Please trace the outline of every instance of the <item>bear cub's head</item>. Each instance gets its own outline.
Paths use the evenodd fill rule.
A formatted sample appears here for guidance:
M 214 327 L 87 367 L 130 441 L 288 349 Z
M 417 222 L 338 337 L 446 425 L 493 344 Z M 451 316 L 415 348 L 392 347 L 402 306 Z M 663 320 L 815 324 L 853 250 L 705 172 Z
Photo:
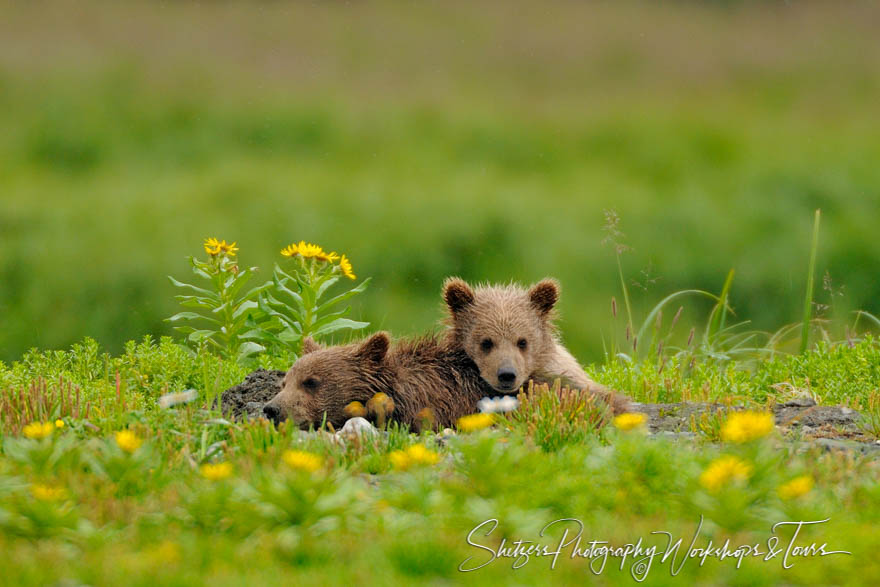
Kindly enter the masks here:
M 390 346 L 390 339 L 388 333 L 380 332 L 363 341 L 346 345 L 323 348 L 308 337 L 304 342 L 302 355 L 292 366 L 283 379 L 281 391 L 263 407 L 263 413 L 276 424 L 290 418 L 302 429 L 317 428 L 326 422 L 339 429 L 349 417 L 344 408 L 354 400 L 365 404 L 376 392 L 384 358 Z
M 504 393 L 515 393 L 554 350 L 553 308 L 559 298 L 559 287 L 557 281 L 545 279 L 526 290 L 513 285 L 479 287 L 475 289 L 459 278 L 450 278 L 444 283 L 443 294 L 449 313 L 448 323 L 454 343 L 461 347 L 476 364 L 482 378 L 497 391 Z

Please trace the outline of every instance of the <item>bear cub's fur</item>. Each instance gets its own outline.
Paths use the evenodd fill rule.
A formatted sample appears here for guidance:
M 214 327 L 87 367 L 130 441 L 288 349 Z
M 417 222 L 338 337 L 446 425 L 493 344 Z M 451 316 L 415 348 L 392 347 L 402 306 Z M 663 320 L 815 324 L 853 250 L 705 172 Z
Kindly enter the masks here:
M 627 398 L 609 390 L 589 378 L 577 361 L 559 340 L 554 323 L 554 307 L 559 297 L 560 288 L 555 280 L 545 279 L 526 290 L 515 285 L 472 287 L 459 278 L 448 278 L 444 284 L 443 295 L 448 311 L 446 345 L 451 349 L 461 349 L 474 361 L 483 379 L 496 391 L 505 394 L 515 393 L 530 379 L 538 383 L 551 383 L 556 379 L 561 379 L 564 385 L 596 394 L 608 404 L 614 414 L 626 412 L 630 403 Z
M 380 332 L 360 342 L 324 348 L 307 338 L 304 343 L 303 354 L 285 375 L 280 392 L 264 406 L 264 414 L 276 423 L 291 418 L 300 428 L 319 427 L 325 420 L 338 430 L 350 416 L 345 407 L 355 401 L 365 404 L 380 391 L 392 399 L 394 407 L 389 419 L 409 425 L 411 429 L 418 431 L 426 418 L 434 428 L 450 427 L 462 416 L 476 412 L 478 401 L 491 393 L 491 388 L 480 376 L 473 362 L 462 349 L 448 347 L 443 341 L 431 336 L 392 343 L 387 333 Z M 431 410 L 429 417 L 425 418 L 424 408 Z

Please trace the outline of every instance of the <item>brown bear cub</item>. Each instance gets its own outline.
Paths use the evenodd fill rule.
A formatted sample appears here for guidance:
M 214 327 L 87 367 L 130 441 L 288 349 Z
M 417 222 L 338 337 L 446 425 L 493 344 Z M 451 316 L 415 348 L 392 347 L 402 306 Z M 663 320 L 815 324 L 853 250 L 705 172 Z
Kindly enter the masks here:
M 628 398 L 611 391 L 590 379 L 573 356 L 560 342 L 554 324 L 554 307 L 559 297 L 559 285 L 555 280 L 545 279 L 526 290 L 514 285 L 470 287 L 466 282 L 458 278 L 448 278 L 444 284 L 443 295 L 449 312 L 446 344 L 451 349 L 461 349 L 474 361 L 483 379 L 495 390 L 503 394 L 516 393 L 530 378 L 537 383 L 552 383 L 556 379 L 561 379 L 564 385 L 596 394 L 608 404 L 614 414 L 626 412 L 629 406 Z
M 386 394 L 394 404 L 388 419 L 409 425 L 410 429 L 419 430 L 426 419 L 433 428 L 452 427 L 458 418 L 477 411 L 477 402 L 492 391 L 479 374 L 474 363 L 462 349 L 450 348 L 440 340 L 430 336 L 412 340 L 402 340 L 392 345 L 388 333 L 380 332 L 365 340 L 345 345 L 323 348 L 307 337 L 304 343 L 303 354 L 293 365 L 284 378 L 280 392 L 264 406 L 264 414 L 276 424 L 290 417 L 301 429 L 318 428 L 325 421 L 338 430 L 352 414 L 347 408 L 354 401 L 365 405 L 379 392 Z

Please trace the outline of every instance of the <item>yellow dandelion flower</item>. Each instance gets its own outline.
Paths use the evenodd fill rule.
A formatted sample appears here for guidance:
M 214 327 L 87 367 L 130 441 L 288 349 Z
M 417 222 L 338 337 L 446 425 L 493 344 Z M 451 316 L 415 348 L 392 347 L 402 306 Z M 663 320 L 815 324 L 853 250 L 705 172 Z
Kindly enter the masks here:
M 327 252 L 323 250 L 315 256 L 316 259 L 330 263 L 332 263 L 339 259 L 338 253 L 332 252 Z
M 239 248 L 236 246 L 237 242 L 233 242 L 228 245 L 224 239 L 218 245 L 221 252 L 229 256 L 235 256 Z
M 41 484 L 34 484 L 30 486 L 30 494 L 36 499 L 40 501 L 52 502 L 59 501 L 67 497 L 67 492 L 64 488 L 58 487 L 53 487 Z
M 746 480 L 751 476 L 752 470 L 752 466 L 740 458 L 733 456 L 723 456 L 712 462 L 703 472 L 699 478 L 699 482 L 703 487 L 711 492 L 716 492 L 731 481 L 742 481 Z
M 793 479 L 779 487 L 777 491 L 780 498 L 784 500 L 791 500 L 802 496 L 811 491 L 814 483 L 812 477 L 808 475 L 803 475 Z
M 410 464 L 410 460 L 405 451 L 401 450 L 396 450 L 389 453 L 389 458 L 393 467 L 399 470 L 406 470 Z
M 115 433 L 115 440 L 120 449 L 130 454 L 135 452 L 141 446 L 143 441 L 134 433 L 129 430 L 122 430 Z
M 612 422 L 615 427 L 623 431 L 630 431 L 634 429 L 643 427 L 646 421 L 646 415 L 639 413 L 624 413 L 615 417 Z
M 232 463 L 224 462 L 213 464 L 209 463 L 203 464 L 200 468 L 200 472 L 203 477 L 211 481 L 217 481 L 225 479 L 232 475 L 233 470 Z
M 439 462 L 441 458 L 440 454 L 427 448 L 424 444 L 415 444 L 408 447 L 404 450 L 399 450 L 389 453 L 389 457 L 393 467 L 399 470 L 406 470 L 413 466 L 426 465 L 433 465 Z
M 307 452 L 295 450 L 288 450 L 283 453 L 282 458 L 287 465 L 296 470 L 307 472 L 313 472 L 321 468 L 323 464 L 323 459 L 319 456 L 315 454 Z
M 495 421 L 495 417 L 490 413 L 479 413 L 464 416 L 458 419 L 457 424 L 458 429 L 463 432 L 470 432 L 482 429 L 491 426 Z
M 406 453 L 411 463 L 421 465 L 433 465 L 440 461 L 440 454 L 429 449 L 423 444 L 414 444 L 406 449 Z
M 205 239 L 204 244 L 204 248 L 207 254 L 214 256 L 218 255 L 221 251 L 221 244 L 219 240 L 212 237 Z
M 325 254 L 321 246 L 314 244 L 301 241 L 298 245 L 298 252 L 302 257 L 307 258 L 318 257 Z
M 352 266 L 350 260 L 343 254 L 339 261 L 339 266 L 344 276 L 352 280 L 356 279 L 356 275 L 353 272 Z
M 50 422 L 33 422 L 23 427 L 22 431 L 24 436 L 29 439 L 42 439 L 51 435 L 55 429 L 55 425 Z
M 64 428 L 65 424 L 63 420 L 59 419 L 57 419 L 54 424 L 56 425 L 54 426 L 58 429 Z
M 772 414 L 759 412 L 745 411 L 731 414 L 722 427 L 721 432 L 721 439 L 728 442 L 739 443 L 743 443 L 758 439 L 768 435 L 774 430 L 774 419 Z
M 286 257 L 292 257 L 298 254 L 298 246 L 294 243 L 289 245 L 281 250 L 281 254 Z

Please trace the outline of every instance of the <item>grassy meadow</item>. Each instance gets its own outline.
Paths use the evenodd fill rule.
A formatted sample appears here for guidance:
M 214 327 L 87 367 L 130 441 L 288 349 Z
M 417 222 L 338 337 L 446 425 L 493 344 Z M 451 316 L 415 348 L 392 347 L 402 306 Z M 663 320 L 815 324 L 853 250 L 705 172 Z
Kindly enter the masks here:
M 876 221 L 880 216 L 880 67 L 874 3 L 682 2 L 289 3 L 0 2 L 0 569 L 0 584 L 179 585 L 310 584 L 631 584 L 641 577 L 650 585 L 874 585 L 880 580 L 876 526 L 880 520 L 880 468 L 871 454 L 829 453 L 767 429 L 714 416 L 690 423 L 694 438 L 647 436 L 636 421 L 608 424 L 598 405 L 551 391 L 527 397 L 513 415 L 458 426 L 454 434 L 411 433 L 392 424 L 376 436 L 348 440 L 259 421 L 230 422 L 215 406 L 216 397 L 257 367 L 287 369 L 296 353 L 279 342 L 251 358 L 187 343 L 165 319 L 181 310 L 168 277 L 195 283 L 187 256 L 205 257 L 208 236 L 238 243 L 224 276 L 258 265 L 251 287 L 271 278 L 282 248 L 301 239 L 347 255 L 366 290 L 351 299 L 351 317 L 402 337 L 440 328 L 442 279 L 454 274 L 474 282 L 560 280 L 562 337 L 593 378 L 642 402 L 715 401 L 757 411 L 801 395 L 862 411 L 866 437 L 880 438 L 880 291 Z M 556 546 L 575 525 L 543 527 L 565 517 L 584 523 L 582 550 L 593 540 L 664 547 L 664 531 L 684 542 L 675 561 L 616 554 L 585 559 L 566 546 L 557 559 L 512 551 L 518 539 Z M 684 559 L 695 532 L 694 548 L 760 545 L 736 558 Z M 193 389 L 197 399 L 164 409 L 160 398 Z M 774 522 L 828 520 L 815 526 L 770 531 Z M 508 554 L 470 573 L 459 570 L 487 562 L 503 541 Z M 849 554 L 784 551 L 813 544 Z M 817 247 L 811 242 L 815 210 L 821 210 Z M 343 329 L 322 338 L 327 343 L 352 336 Z M 773 535 L 784 552 L 769 556 Z M 799 353 L 806 315 L 807 349 Z

